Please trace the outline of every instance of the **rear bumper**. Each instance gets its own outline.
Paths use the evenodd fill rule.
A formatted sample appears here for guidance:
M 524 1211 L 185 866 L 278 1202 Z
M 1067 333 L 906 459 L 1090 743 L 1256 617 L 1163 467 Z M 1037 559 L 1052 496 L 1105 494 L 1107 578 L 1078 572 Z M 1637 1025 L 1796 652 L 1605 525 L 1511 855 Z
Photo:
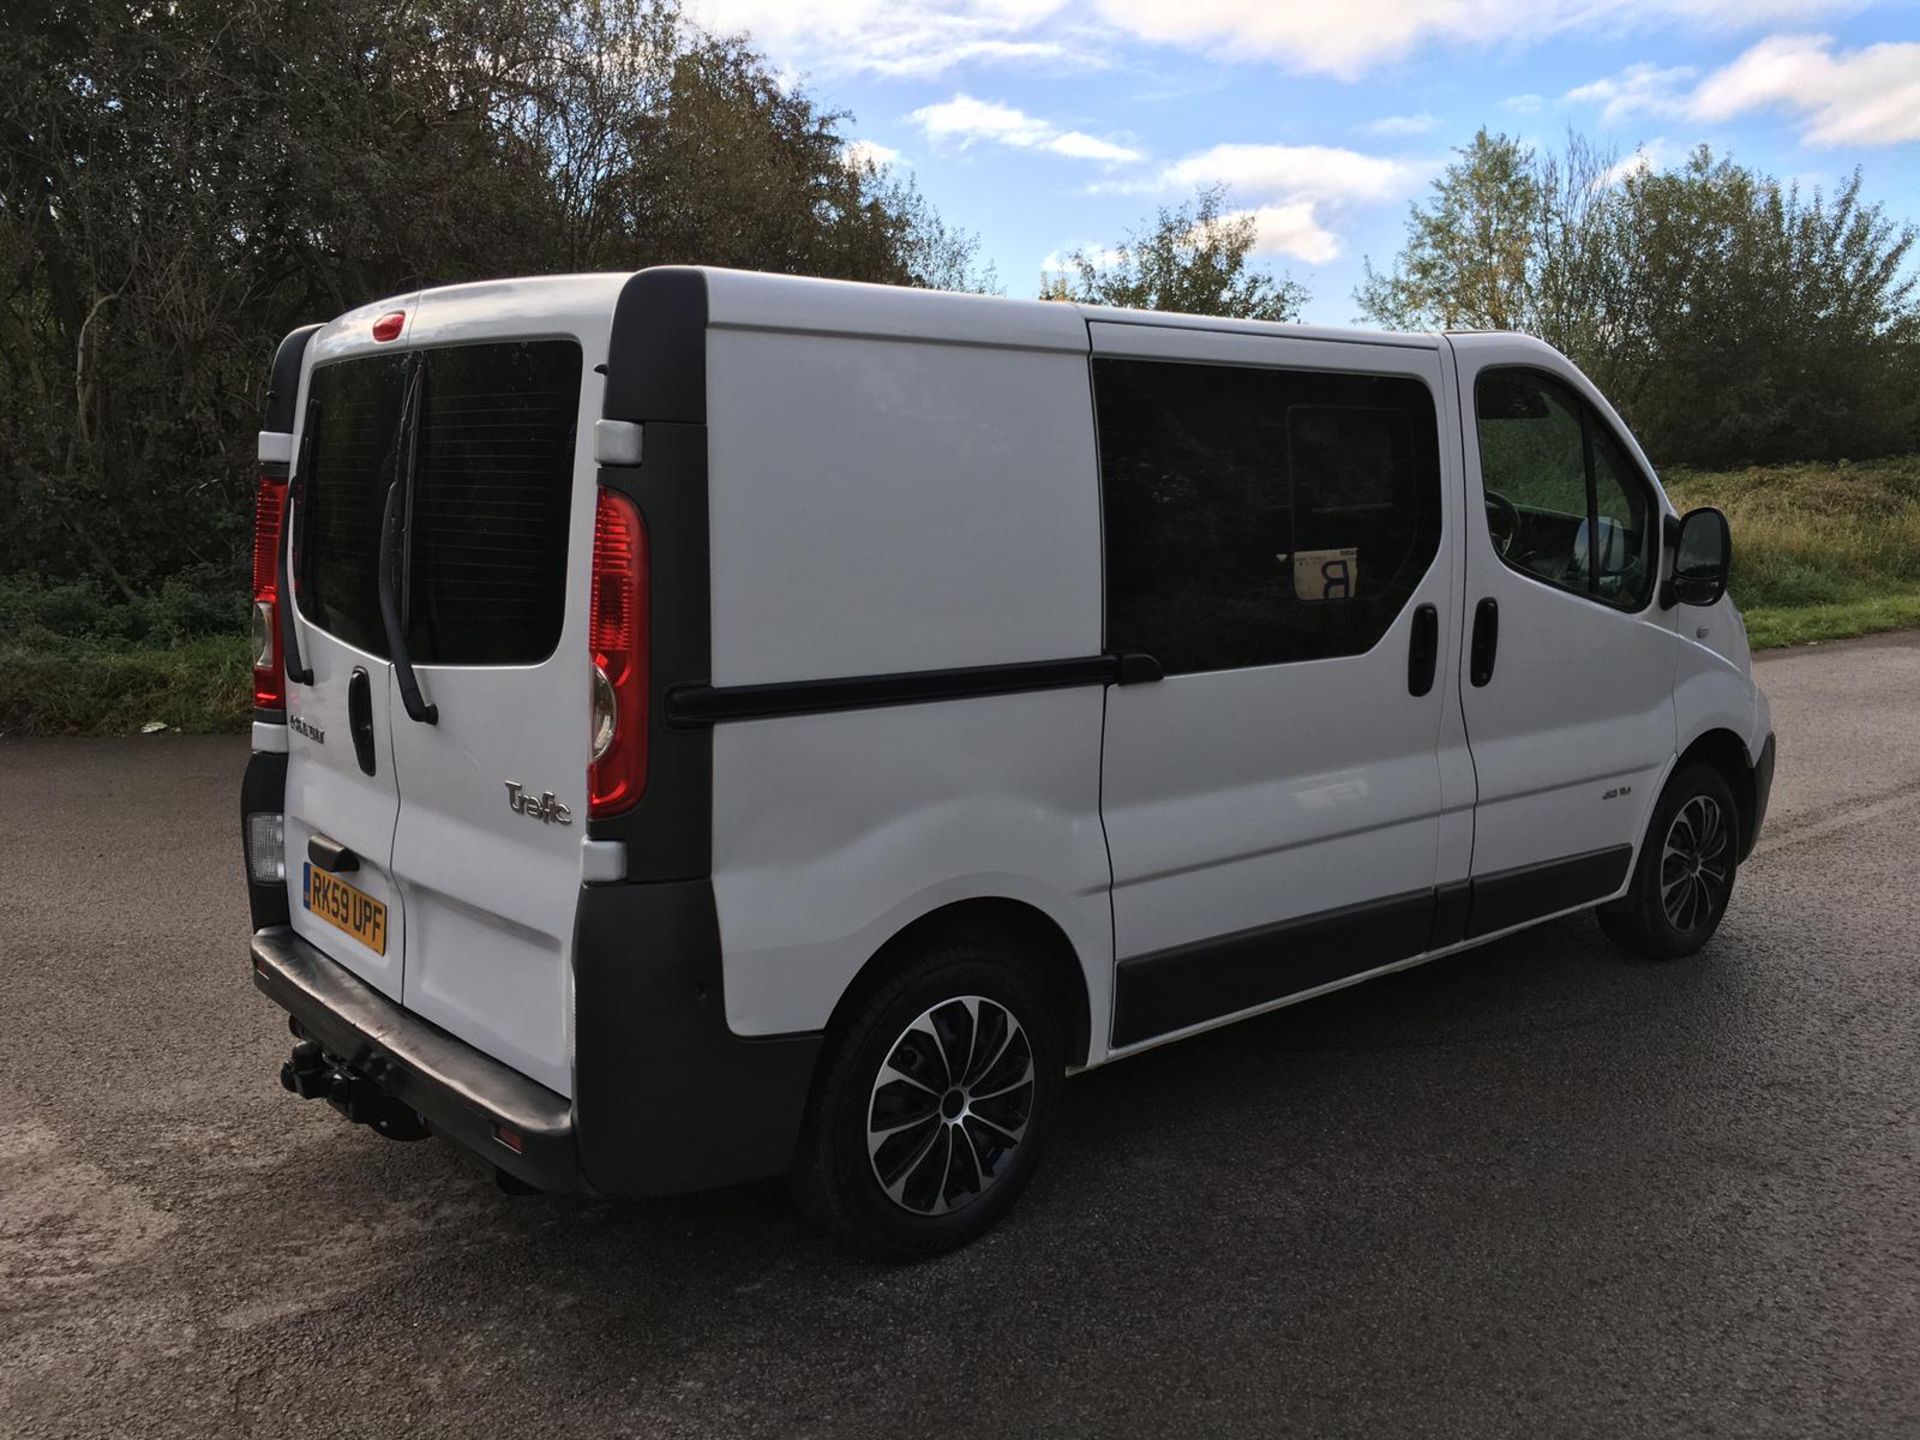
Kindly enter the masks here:
M 255 986 L 288 1012 L 306 1037 L 425 1118 L 434 1132 L 527 1184 L 548 1192 L 591 1193 L 581 1172 L 570 1101 L 396 1005 L 287 928 L 269 928 L 255 933 L 250 948 Z M 504 1126 L 521 1138 L 518 1154 L 497 1138 L 496 1126 Z

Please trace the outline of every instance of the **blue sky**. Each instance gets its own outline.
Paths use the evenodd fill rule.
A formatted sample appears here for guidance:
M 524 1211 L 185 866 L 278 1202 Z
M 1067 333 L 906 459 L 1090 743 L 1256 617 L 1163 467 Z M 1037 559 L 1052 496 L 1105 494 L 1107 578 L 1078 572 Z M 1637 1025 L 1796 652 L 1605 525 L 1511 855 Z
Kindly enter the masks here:
M 912 173 L 946 218 L 977 233 L 1008 295 L 1035 294 L 1047 257 L 1110 244 L 1204 182 L 1226 183 L 1232 207 L 1256 213 L 1264 263 L 1309 286 L 1308 321 L 1348 324 L 1364 255 L 1389 263 L 1403 236 L 1406 207 L 1480 125 L 1555 146 L 1570 125 L 1631 158 L 1638 146 L 1663 168 L 1702 141 L 1764 171 L 1829 190 L 1857 164 L 1866 172 L 1866 193 L 1896 215 L 1920 220 L 1920 0 L 1346 0 L 715 0 L 690 0 L 689 11 L 711 29 L 748 31 L 779 68 L 803 80 L 822 104 L 854 112 L 847 132 L 879 158 Z

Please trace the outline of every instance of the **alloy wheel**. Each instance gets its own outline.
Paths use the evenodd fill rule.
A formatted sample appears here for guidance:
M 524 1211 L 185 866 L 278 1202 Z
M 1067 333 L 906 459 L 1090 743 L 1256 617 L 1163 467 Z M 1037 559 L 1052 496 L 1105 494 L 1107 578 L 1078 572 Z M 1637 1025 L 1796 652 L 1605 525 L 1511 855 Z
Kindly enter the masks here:
M 1671 823 L 1665 841 L 1660 870 L 1661 901 L 1666 918 L 1679 932 L 1690 932 L 1707 924 L 1725 901 L 1730 882 L 1730 834 L 1722 807 L 1711 795 L 1696 795 L 1683 804 Z
M 924 1011 L 896 1038 L 874 1080 L 868 1109 L 867 1140 L 872 1172 L 889 1198 L 904 1210 L 923 1216 L 940 1216 L 970 1205 L 1007 1173 L 1031 1119 L 1035 1095 L 1035 1072 L 1031 1042 L 1016 1016 L 1001 1003 L 975 994 L 940 1002 Z

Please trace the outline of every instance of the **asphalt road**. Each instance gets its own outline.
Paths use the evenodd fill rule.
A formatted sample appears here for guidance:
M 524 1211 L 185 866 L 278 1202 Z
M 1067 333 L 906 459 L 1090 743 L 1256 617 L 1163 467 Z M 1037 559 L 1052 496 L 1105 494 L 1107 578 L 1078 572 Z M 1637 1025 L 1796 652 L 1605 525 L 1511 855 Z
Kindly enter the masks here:
M 913 1269 L 881 1269 L 850 1259 L 803 1224 L 776 1183 L 670 1202 L 606 1204 L 500 1195 L 488 1174 L 441 1145 L 388 1143 L 278 1089 L 286 1031 L 247 978 L 235 811 L 244 740 L 0 741 L 0 1434 L 25 1435 L 964 1435 L 1234 1433 L 1382 1436 L 1920 1435 L 1920 637 L 1800 650 L 1762 663 L 1782 746 L 1772 817 L 1718 939 L 1700 960 L 1656 967 L 1614 953 L 1584 917 L 1164 1050 L 1069 1083 L 1056 1151 L 1011 1221 L 970 1251 Z

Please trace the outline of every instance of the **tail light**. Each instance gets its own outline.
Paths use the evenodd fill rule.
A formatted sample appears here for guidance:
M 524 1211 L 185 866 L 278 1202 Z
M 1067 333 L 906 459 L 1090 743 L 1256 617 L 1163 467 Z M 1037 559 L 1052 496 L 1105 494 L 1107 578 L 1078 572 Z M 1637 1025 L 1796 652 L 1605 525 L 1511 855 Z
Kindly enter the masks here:
M 632 499 L 603 487 L 598 497 L 593 545 L 589 637 L 592 666 L 591 760 L 589 770 L 589 815 L 596 818 L 622 813 L 636 804 L 645 789 L 648 757 L 649 609 L 648 547 L 643 521 Z
M 255 707 L 275 710 L 285 705 L 284 658 L 281 653 L 278 605 L 278 559 L 286 507 L 287 480 L 263 473 L 257 490 L 253 562 L 253 606 L 251 620 L 252 657 Z

